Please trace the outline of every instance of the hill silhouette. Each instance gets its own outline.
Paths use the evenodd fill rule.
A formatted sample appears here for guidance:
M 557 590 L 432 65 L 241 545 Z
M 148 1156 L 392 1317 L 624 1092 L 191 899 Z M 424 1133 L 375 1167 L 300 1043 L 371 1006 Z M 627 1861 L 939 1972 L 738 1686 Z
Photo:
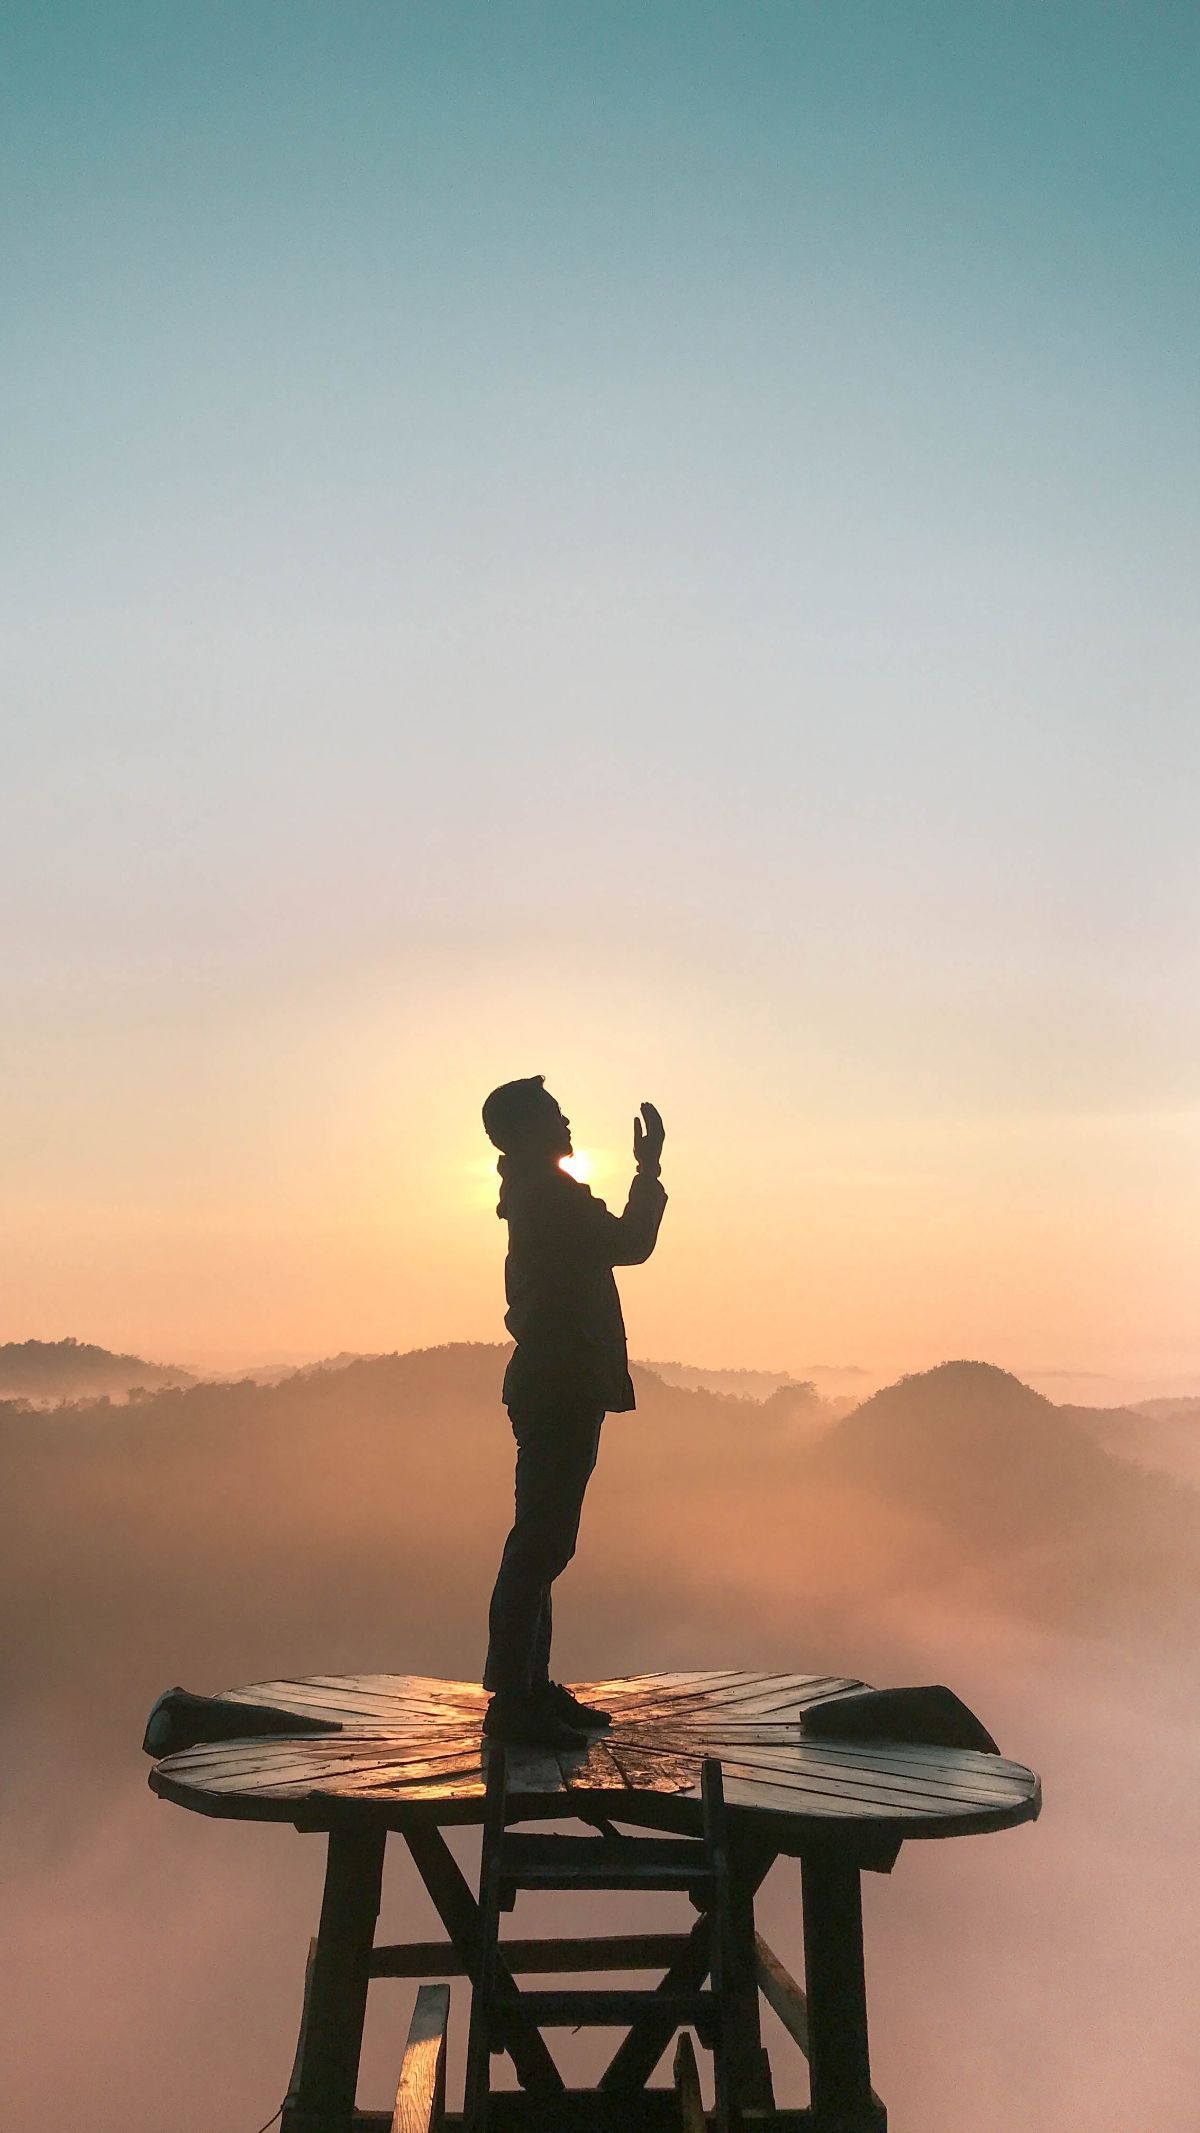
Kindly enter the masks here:
M 1101 1447 L 1149 1471 L 1163 1472 L 1200 1488 L 1200 1399 L 1193 1397 L 1148 1400 L 1132 1408 L 1074 1409 L 1069 1410 Z
M 155 1364 L 137 1356 L 115 1353 L 101 1347 L 69 1337 L 53 1342 L 30 1340 L 0 1344 L 0 1398 L 21 1399 L 37 1404 L 106 1396 L 124 1398 L 134 1389 L 156 1390 L 166 1387 L 181 1387 L 196 1383 L 196 1374 L 176 1367 Z
M 904 2108 L 912 2124 L 960 2125 L 962 2096 L 942 2057 L 947 2008 L 968 2059 L 1009 2080 L 1014 2006 L 1038 2093 L 1013 2089 L 1006 2124 L 1089 2125 L 1154 2022 L 1184 2027 L 1198 1931 L 1183 1852 L 1200 1609 L 1200 1499 L 1095 1443 L 1086 1411 L 1063 1410 L 989 1365 L 949 1364 L 889 1386 L 842 1421 L 812 1420 L 803 1401 L 741 1399 L 635 1371 L 639 1411 L 608 1422 L 579 1555 L 566 1577 L 557 1633 L 567 1678 L 668 1668 L 748 1666 L 851 1673 L 880 1683 L 945 1679 L 980 1713 L 1007 1752 L 1043 1770 L 1050 1809 L 1033 1845 L 929 1846 L 871 1927 L 880 2060 L 902 2066 L 920 2004 L 935 2008 Z M 94 2099 L 97 2061 L 106 2072 L 101 2124 L 160 2133 L 162 2089 L 194 2039 L 199 2123 L 259 2125 L 276 2099 L 260 2089 L 293 2050 L 301 1951 L 320 1901 L 320 1850 L 285 1833 L 208 1825 L 148 1802 L 139 1743 L 148 1706 L 170 1682 L 205 1689 L 322 1672 L 413 1671 L 478 1678 L 488 1593 L 512 1502 L 512 1441 L 498 1395 L 506 1349 L 462 1344 L 317 1366 L 273 1384 L 212 1382 L 40 1412 L 0 1411 L 0 1446 L 11 1507 L 0 1571 L 7 1723 L 8 1924 L 21 1956 L 10 1968 L 11 2027 L 32 2099 L 81 2023 L 72 2096 Z M 765 1889 L 759 1921 L 790 1968 L 803 1962 L 794 1872 Z M 386 1939 L 434 1930 L 399 1876 Z M 1127 2023 L 1098 2064 L 1091 2030 L 1099 1991 Z M 367 2090 L 394 2078 L 394 2037 L 381 2028 Z M 985 1920 L 989 1991 L 976 1985 Z
M 958 1361 L 905 1377 L 868 1398 L 825 1437 L 814 1455 L 815 1469 L 943 1515 L 967 1519 L 974 1529 L 1012 1522 L 1021 1528 L 1081 1512 L 1120 1491 L 1126 1478 L 1079 1423 L 1072 1410 L 1060 1408 L 1007 1371 L 986 1363 Z
M 1097 1630 L 1141 1617 L 1165 1636 L 1195 1622 L 1200 1586 L 1200 1495 L 1174 1478 L 1145 1470 L 1099 1442 L 1089 1411 L 1057 1406 L 1006 1371 L 985 1363 L 957 1361 L 903 1379 L 877 1393 L 810 1446 L 804 1462 L 810 1476 L 919 1514 L 955 1541 L 972 1570 L 966 1581 L 977 1596 L 1006 1611 L 1034 1606 L 1045 1621 L 1068 1618 Z
M 60 1411 L 49 1431 L 32 1415 L 0 1415 L 0 1440 L 19 1516 L 0 1591 L 13 1632 L 10 1664 L 33 1685 L 90 1643 L 108 1653 L 115 1635 L 147 1655 L 146 1689 L 193 1671 L 199 1681 L 313 1668 L 414 1665 L 437 1672 L 437 1649 L 476 1639 L 511 1502 L 511 1436 L 499 1399 L 503 1346 L 458 1344 L 311 1369 L 268 1387 L 248 1381 L 164 1389 L 125 1407 L 81 1404 Z M 669 1640 L 663 1624 L 712 1619 L 715 1598 L 804 1621 L 824 1664 L 848 1665 L 838 1624 L 887 1622 L 904 1594 L 1032 1624 L 1172 1640 L 1200 1629 L 1200 1494 L 1104 1452 L 1076 1419 L 1006 1373 L 981 1364 L 949 1364 L 886 1388 L 841 1421 L 819 1425 L 786 1398 L 757 1402 L 673 1386 L 637 1369 L 638 1413 L 610 1419 L 589 1508 L 588 1545 L 575 1571 L 611 1641 L 637 1620 L 639 1664 L 653 1665 Z M 702 1649 L 696 1663 L 739 1663 L 732 1631 L 727 1662 Z M 595 1667 L 611 1663 L 597 1640 Z

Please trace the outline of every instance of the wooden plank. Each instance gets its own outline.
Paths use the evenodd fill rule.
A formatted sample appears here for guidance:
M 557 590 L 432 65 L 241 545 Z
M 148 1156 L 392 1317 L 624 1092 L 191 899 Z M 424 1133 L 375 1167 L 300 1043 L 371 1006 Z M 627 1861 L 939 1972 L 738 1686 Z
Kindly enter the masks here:
M 968 1809 L 1008 1806 L 1015 1798 L 1012 1790 L 949 1788 L 937 1790 L 901 1778 L 891 1779 L 885 1774 L 874 1776 L 849 1767 L 842 1769 L 813 1766 L 799 1759 L 790 1765 L 783 1762 L 776 1764 L 729 1756 L 723 1765 L 730 1774 L 784 1790 L 793 1789 L 825 1793 L 848 1800 L 894 1803 L 897 1809 L 949 1811 L 957 1807 Z
M 590 1973 L 606 1974 L 644 1970 L 666 1970 L 688 1942 L 686 1933 L 656 1933 L 534 1939 L 507 1939 L 500 1942 L 501 1954 L 514 1976 Z M 447 1941 L 375 1946 L 371 1961 L 372 1977 L 451 1978 L 470 1975 L 462 1953 Z
M 673 2025 L 711 2017 L 716 2009 L 715 1994 L 699 1990 L 677 1990 L 673 1992 L 592 1988 L 573 1989 L 524 1991 L 521 1995 L 521 2007 L 541 2027 L 622 2027 L 634 2024 L 652 2002 L 655 2012 L 669 2018 Z
M 314 1681 L 282 1682 L 271 1684 L 271 1701 L 283 1709 L 309 1708 L 318 1710 L 324 1715 L 360 1715 L 369 1723 L 403 1713 L 403 1699 L 396 1697 L 377 1700 L 367 1708 L 362 1697 L 347 1689 Z M 261 1690 L 247 1691 L 228 1692 L 227 1700 L 254 1703 L 265 1699 Z
M 802 1732 L 799 1742 L 805 1760 L 815 1766 L 824 1761 L 838 1761 L 848 1767 L 889 1770 L 948 1783 L 959 1779 L 990 1786 L 1007 1786 L 1028 1782 L 1032 1774 L 1026 1767 L 982 1751 L 943 1748 L 917 1743 L 872 1743 L 837 1739 L 817 1740 Z
M 727 1794 L 730 1804 L 740 1809 L 752 1809 L 775 1816 L 803 1818 L 808 1821 L 827 1819 L 839 1826 L 861 1823 L 874 1829 L 881 1823 L 912 1821 L 916 1825 L 941 1818 L 914 1808 L 871 1804 L 849 1799 L 837 1793 L 800 1785 L 785 1787 L 731 1775 Z
M 378 1757 L 371 1757 L 360 1763 L 331 1764 L 294 1762 L 277 1765 L 261 1765 L 220 1775 L 201 1774 L 193 1780 L 213 1794 L 268 1791 L 281 1797 L 291 1794 L 305 1796 L 318 1784 L 328 1787 L 331 1797 L 340 1781 L 349 1784 L 360 1770 L 370 1778 L 379 1768 Z
M 844 1677 L 725 1670 L 652 1674 L 583 1688 L 606 1697 L 617 1718 L 612 1731 L 570 1755 L 513 1757 L 512 1787 L 529 1801 L 627 1794 L 628 1819 L 649 1820 L 654 1795 L 696 1799 L 700 1757 L 718 1752 L 728 1772 L 730 1802 L 741 1815 L 770 1816 L 772 1840 L 792 1848 L 776 1826 L 790 1818 L 800 1834 L 824 1819 L 832 1830 L 885 1832 L 890 1821 L 902 1835 L 941 1836 L 1014 1825 L 1037 1815 L 1041 1792 L 1033 1772 L 999 1758 L 911 1743 L 812 1741 L 803 1732 L 803 1709 L 862 1687 Z M 432 1677 L 365 1675 L 258 1683 L 224 1693 L 235 1703 L 263 1702 L 305 1716 L 336 1717 L 346 1730 L 317 1739 L 289 1734 L 202 1745 L 157 1763 L 149 1781 L 156 1792 L 199 1811 L 234 1818 L 318 1821 L 324 1808 L 409 1808 L 435 1817 L 440 1806 L 467 1821 L 483 1795 L 479 1726 L 485 1695 L 477 1683 L 442 1683 Z
M 286 1788 L 327 1782 L 333 1795 L 343 1787 L 352 1791 L 359 1782 L 386 1784 L 479 1771 L 478 1749 L 466 1745 L 431 1756 L 428 1741 L 419 1745 L 419 1750 L 397 1752 L 392 1741 L 364 1743 L 345 1739 L 334 1744 L 314 1742 L 305 1748 L 288 1743 L 283 1753 L 269 1751 L 265 1743 L 256 1744 L 253 1754 L 227 1758 L 224 1769 L 207 1763 L 196 1769 L 189 1758 L 172 1759 L 172 1774 L 195 1781 L 216 1792 L 244 1783 L 248 1792 L 269 1784 Z
M 511 1746 L 507 1751 L 509 1792 L 514 1795 L 538 1798 L 559 1796 L 566 1790 L 561 1759 L 549 1751 Z
M 591 1692 L 631 1694 L 662 1692 L 678 1687 L 702 1687 L 728 1680 L 740 1680 L 746 1678 L 742 1670 L 693 1671 L 649 1673 L 573 1685 L 591 1701 Z
M 803 1693 L 805 1677 L 783 1673 L 742 1674 L 719 1683 L 700 1686 L 677 1697 L 665 1699 L 673 1709 L 711 1710 L 721 1712 L 764 1699 L 789 1700 Z
M 805 2057 L 809 2054 L 808 2008 L 805 1994 L 759 1933 L 755 1933 L 756 1976 L 759 1988 L 768 2004 Z
M 440 2133 L 445 2104 L 447 2032 L 451 1992 L 446 1984 L 424 1984 L 418 1990 L 401 2069 L 392 2120 L 392 2133 Z
M 565 1782 L 569 1791 L 588 1790 L 627 1790 L 627 1780 L 613 1757 L 607 1738 L 603 1740 L 590 1739 L 586 1755 L 581 1758 L 563 1755 L 560 1759 Z
M 658 1753 L 611 1740 L 608 1744 L 610 1754 L 630 1791 L 688 1791 L 699 1782 L 699 1755 L 686 1757 L 677 1753 Z
M 295 2055 L 287 2090 L 281 2112 L 281 2133 L 290 2133 L 294 2122 L 296 2099 L 300 2096 L 309 2025 L 311 1992 L 317 1945 L 317 1940 L 314 1936 L 309 1942 L 303 1989 L 301 2018 Z
M 934 1776 L 912 1777 L 877 1764 L 866 1768 L 848 1760 L 840 1763 L 812 1762 L 806 1754 L 773 1753 L 765 1748 L 723 1757 L 725 1769 L 770 1782 L 820 1784 L 846 1794 L 881 1795 L 885 1793 L 901 1800 L 987 1806 L 1011 1801 L 1015 1792 L 1011 1784 L 987 1784 L 981 1780 L 952 1778 L 940 1783 Z

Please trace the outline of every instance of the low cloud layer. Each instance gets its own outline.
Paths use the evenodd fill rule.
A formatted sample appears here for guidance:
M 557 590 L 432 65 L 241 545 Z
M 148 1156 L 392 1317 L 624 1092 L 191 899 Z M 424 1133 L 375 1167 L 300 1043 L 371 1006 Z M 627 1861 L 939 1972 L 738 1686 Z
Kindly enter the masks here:
M 1040 1824 L 996 1837 L 906 1847 L 892 1876 L 867 1879 L 868 1957 L 876 2078 L 896 2127 L 943 2133 L 1192 2130 L 1200 2076 L 1191 2003 L 1200 1936 L 1189 1893 L 1200 1840 L 1193 1723 L 1200 1497 L 1105 1450 L 1087 1417 L 1052 1407 L 998 1372 L 914 1379 L 814 1434 L 804 1416 L 643 1378 L 638 1414 L 608 1422 L 579 1557 L 562 1586 L 559 1666 L 571 1678 L 679 1665 L 797 1667 L 887 1682 L 946 1679 L 985 1718 L 1006 1752 L 1042 1770 L 1047 1804 Z M 276 1387 L 200 1387 L 136 1405 L 7 1418 L 1 1426 L 21 1517 L 2 1581 L 9 1636 L 6 1901 L 13 1981 L 4 2010 L 4 2133 L 86 2121 L 98 2133 L 253 2133 L 279 2101 L 292 2060 L 305 1948 L 320 1904 L 321 1844 L 291 1831 L 205 1822 L 151 1798 L 138 1742 L 148 1704 L 171 1681 L 202 1689 L 311 1671 L 401 1670 L 478 1677 L 488 1590 L 511 1501 L 511 1442 L 497 1398 L 498 1350 L 466 1346 L 355 1364 Z M 382 2104 L 394 2079 L 412 1988 L 376 1986 L 360 2093 Z M 761 1925 L 786 1961 L 801 1969 L 797 1870 L 779 1865 L 761 1897 Z M 383 1925 L 396 1938 L 436 1931 L 423 1894 L 395 1845 Z M 804 2064 L 768 2017 L 780 2099 L 803 2100 Z M 472 1877 L 474 1836 L 456 1839 Z

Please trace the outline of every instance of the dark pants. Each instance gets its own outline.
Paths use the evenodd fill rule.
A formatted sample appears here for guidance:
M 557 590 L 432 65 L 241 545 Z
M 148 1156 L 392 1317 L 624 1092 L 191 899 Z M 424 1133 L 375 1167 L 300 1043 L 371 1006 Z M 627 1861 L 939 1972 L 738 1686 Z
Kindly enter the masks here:
M 592 1406 L 565 1403 L 508 1408 L 516 1443 L 515 1522 L 506 1541 L 489 1611 L 490 1641 L 483 1686 L 494 1692 L 527 1694 L 548 1680 L 552 1622 L 551 1584 L 573 1557 L 585 1490 L 596 1461 L 603 1414 Z

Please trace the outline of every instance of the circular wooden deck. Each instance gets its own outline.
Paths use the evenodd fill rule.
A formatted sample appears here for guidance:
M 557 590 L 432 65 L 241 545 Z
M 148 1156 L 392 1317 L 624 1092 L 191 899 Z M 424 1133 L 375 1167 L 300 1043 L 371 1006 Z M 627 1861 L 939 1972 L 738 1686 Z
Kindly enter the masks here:
M 721 1758 L 728 1806 L 758 1823 L 780 1852 L 799 1851 L 817 1836 L 845 1841 L 942 1837 L 996 1830 L 1036 1818 L 1040 1807 L 1040 1784 L 1032 1771 L 994 1755 L 926 1746 L 805 1739 L 803 1711 L 864 1684 L 841 1678 L 743 1672 L 656 1673 L 578 1686 L 613 1712 L 613 1728 L 576 1753 L 509 1750 L 510 1794 L 528 1816 L 591 1812 L 668 1829 L 689 1828 L 698 1808 L 700 1763 L 708 1754 Z M 480 1726 L 487 1699 L 479 1684 L 405 1675 L 369 1675 L 263 1682 L 226 1692 L 230 1700 L 294 1710 L 298 1717 L 338 1721 L 341 1733 L 254 1738 L 200 1746 L 163 1758 L 151 1772 L 150 1785 L 162 1797 L 211 1816 L 322 1825 L 360 1816 L 398 1827 L 418 1819 L 440 1824 L 481 1820 L 484 1790 Z

